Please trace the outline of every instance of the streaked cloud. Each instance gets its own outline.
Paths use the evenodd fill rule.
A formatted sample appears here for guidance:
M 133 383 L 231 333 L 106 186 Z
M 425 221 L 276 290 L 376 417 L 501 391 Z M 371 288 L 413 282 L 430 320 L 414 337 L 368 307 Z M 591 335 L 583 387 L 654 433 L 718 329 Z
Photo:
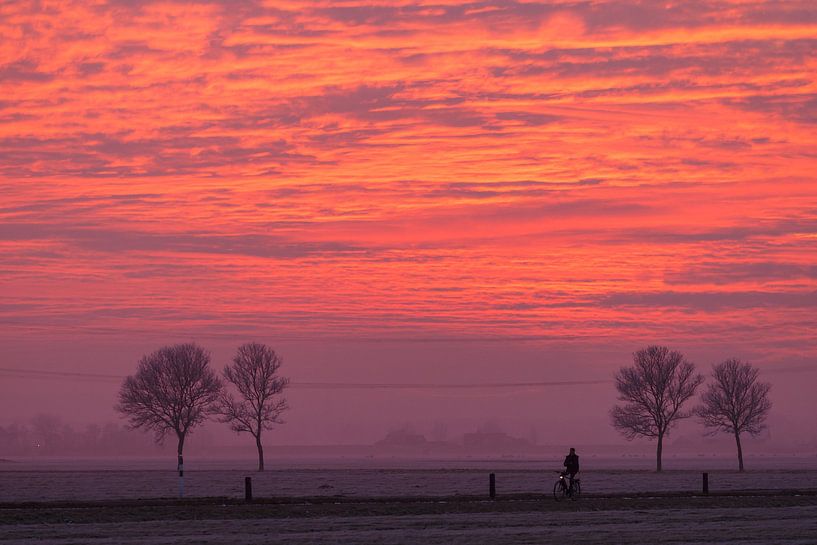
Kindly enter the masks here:
M 0 7 L 0 318 L 6 335 L 160 335 L 171 327 L 195 335 L 270 335 L 279 338 L 586 340 L 596 342 L 670 337 L 694 344 L 725 338 L 761 343 L 769 355 L 814 346 L 812 309 L 817 281 L 817 159 L 813 143 L 817 90 L 813 52 L 817 46 L 817 10 L 811 1 L 575 2 L 475 2 L 419 0 L 377 5 L 356 1 L 236 1 L 6 3 Z

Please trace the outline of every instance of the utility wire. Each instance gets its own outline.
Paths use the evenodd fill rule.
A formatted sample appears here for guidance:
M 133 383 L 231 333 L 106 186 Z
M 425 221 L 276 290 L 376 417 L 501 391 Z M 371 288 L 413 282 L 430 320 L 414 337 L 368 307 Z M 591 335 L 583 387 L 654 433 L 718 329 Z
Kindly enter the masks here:
M 610 384 L 613 380 L 567 380 L 561 381 L 492 382 L 488 383 L 367 383 L 345 382 L 291 382 L 288 386 L 298 389 L 331 390 L 359 390 L 363 389 L 398 390 L 461 389 L 508 389 L 562 387 Z M 96 382 L 120 382 L 126 377 L 119 375 L 62 371 L 51 371 L 0 367 L 0 377 L 15 379 L 63 379 Z M 817 366 L 797 366 L 764 370 L 769 373 L 797 373 L 817 371 Z
M 484 383 L 364 383 L 342 382 L 293 382 L 288 386 L 300 389 L 317 389 L 321 390 L 334 389 L 437 389 L 506 389 L 540 387 L 555 387 L 608 384 L 611 380 L 572 380 L 570 381 L 547 381 Z M 106 374 L 7 368 L 0 368 L 0 377 L 27 379 L 66 379 L 86 381 L 123 381 L 123 376 Z

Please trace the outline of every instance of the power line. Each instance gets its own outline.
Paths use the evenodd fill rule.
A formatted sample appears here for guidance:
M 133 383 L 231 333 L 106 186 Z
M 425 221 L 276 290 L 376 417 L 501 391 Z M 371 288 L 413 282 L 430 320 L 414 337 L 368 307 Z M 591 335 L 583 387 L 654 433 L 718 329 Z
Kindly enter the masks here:
M 364 383 L 342 382 L 290 382 L 290 387 L 301 389 L 329 390 L 390 389 L 416 390 L 429 389 L 503 389 L 557 387 L 610 384 L 611 380 L 572 380 L 568 381 L 542 381 L 487 383 Z M 123 376 L 106 374 L 39 370 L 7 368 L 0 368 L 0 376 L 24 379 L 66 379 L 86 381 L 123 381 Z
M 291 382 L 289 386 L 298 389 L 329 390 L 355 390 L 370 389 L 391 390 L 468 389 L 509 389 L 563 387 L 611 384 L 613 380 L 602 380 L 529 381 L 521 382 L 461 383 L 368 383 L 346 382 Z M 13 368 L 0 368 L 0 377 L 18 379 L 63 379 L 93 382 L 120 382 L 126 377 L 119 375 L 62 371 L 54 371 Z M 817 371 L 817 366 L 795 366 L 764 370 L 769 373 L 800 373 Z
M 291 385 L 299 388 L 320 389 L 455 389 L 508 388 L 548 387 L 605 384 L 612 383 L 608 380 L 588 380 L 584 381 L 558 381 L 536 382 L 490 383 L 340 383 L 312 382 L 292 383 Z
M 82 380 L 90 379 L 94 380 L 98 379 L 111 380 L 121 380 L 125 377 L 114 375 L 87 373 L 37 370 L 27 369 L 0 368 L 0 375 L 10 375 L 16 378 L 76 378 Z

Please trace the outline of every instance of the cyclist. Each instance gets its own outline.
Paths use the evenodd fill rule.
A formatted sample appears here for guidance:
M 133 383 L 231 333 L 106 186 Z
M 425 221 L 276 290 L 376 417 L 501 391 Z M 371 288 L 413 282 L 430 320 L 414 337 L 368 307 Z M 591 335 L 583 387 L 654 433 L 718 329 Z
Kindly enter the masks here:
M 566 469 L 565 472 L 569 477 L 569 490 L 573 491 L 573 484 L 575 476 L 579 471 L 579 456 L 575 452 L 575 448 L 570 448 L 569 454 L 566 457 L 563 464 Z

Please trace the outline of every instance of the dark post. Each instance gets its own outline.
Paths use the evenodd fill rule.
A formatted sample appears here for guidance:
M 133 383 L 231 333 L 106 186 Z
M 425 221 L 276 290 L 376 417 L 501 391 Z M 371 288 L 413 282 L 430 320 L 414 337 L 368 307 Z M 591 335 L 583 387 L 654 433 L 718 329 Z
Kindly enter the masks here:
M 183 459 L 183 455 L 178 455 L 178 460 L 179 482 L 179 497 L 182 498 L 184 497 L 184 478 Z
M 491 499 L 495 499 L 496 495 L 496 482 L 495 475 L 494 473 L 490 473 L 489 478 L 489 495 Z
M 245 477 L 245 501 L 248 502 L 252 502 L 253 498 L 251 477 Z
M 705 472 L 702 474 L 703 478 L 703 494 L 708 494 L 709 492 L 709 486 L 708 473 Z

